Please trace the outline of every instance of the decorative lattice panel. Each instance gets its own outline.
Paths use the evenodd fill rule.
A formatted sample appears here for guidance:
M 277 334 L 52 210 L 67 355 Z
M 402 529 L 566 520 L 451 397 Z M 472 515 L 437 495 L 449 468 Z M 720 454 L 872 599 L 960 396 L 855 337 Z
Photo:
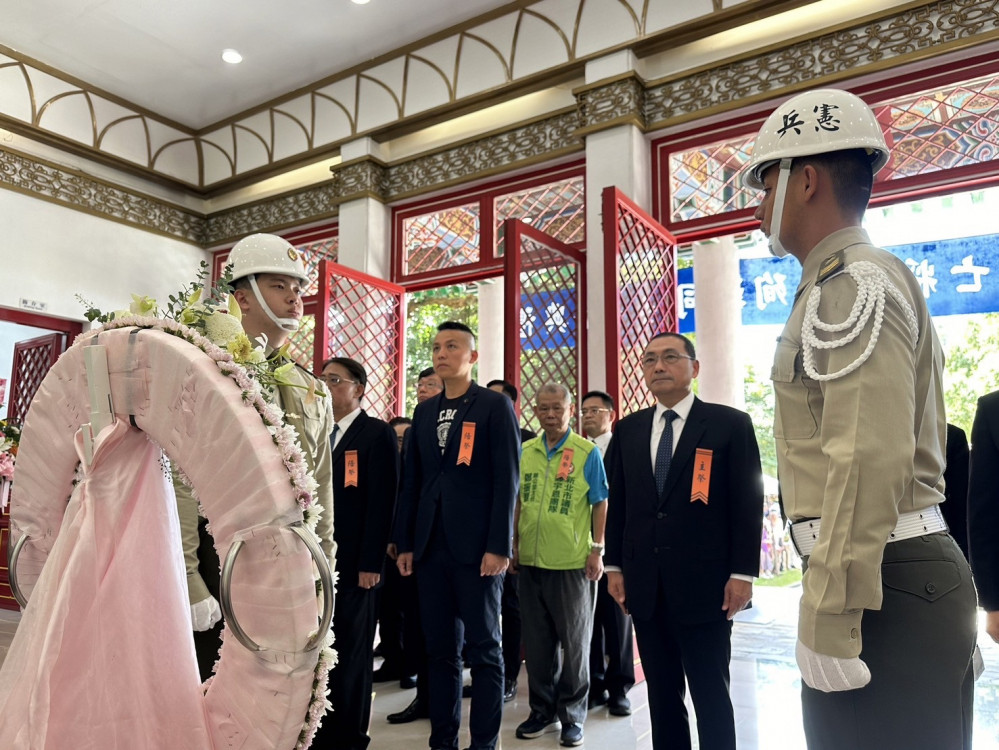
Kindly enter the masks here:
M 534 228 L 570 245 L 585 241 L 585 200 L 584 181 L 581 176 L 500 196 L 495 199 L 497 256 L 504 255 L 503 221 L 508 218 L 520 219 Z
M 759 198 L 757 192 L 743 189 L 740 182 L 740 174 L 750 155 L 755 136 L 750 136 L 734 140 L 718 142 L 684 151 L 669 154 L 669 179 L 672 211 L 671 221 L 681 221 L 733 211 L 755 205 Z
M 604 222 L 616 230 L 618 266 L 617 279 L 619 317 L 617 323 L 619 402 L 620 413 L 626 414 L 648 405 L 650 397 L 641 377 L 641 356 L 649 339 L 657 333 L 677 331 L 676 267 L 675 242 L 662 226 L 628 202 L 619 198 L 614 204 L 612 216 L 608 217 L 606 200 Z
M 399 399 L 401 374 L 399 366 L 401 345 L 400 334 L 400 317 L 402 313 L 402 296 L 335 273 L 330 278 L 331 300 L 327 315 L 329 331 L 329 356 L 349 357 L 363 364 L 366 370 L 368 382 L 362 404 L 368 413 L 386 420 L 401 414 Z
M 65 338 L 63 334 L 51 334 L 15 344 L 11 380 L 11 393 L 7 416 L 9 421 L 19 424 L 23 422 L 33 398 L 45 376 L 64 348 Z
M 480 257 L 480 220 L 478 203 L 476 202 L 410 218 L 403 221 L 403 241 L 405 264 L 403 274 L 416 274 L 476 263 Z
M 943 89 L 894 100 L 875 110 L 893 147 L 891 160 L 884 175 L 879 175 L 879 179 L 894 179 L 997 160 L 999 156 L 999 76 L 988 76 Z
M 999 160 L 999 76 L 990 75 L 932 91 L 898 98 L 872 106 L 892 149 L 892 160 L 877 176 L 879 183 L 927 173 Z M 742 188 L 739 177 L 752 152 L 755 138 L 755 134 L 669 153 L 670 220 L 676 222 L 712 216 L 755 206 L 759 199 L 758 192 Z
M 536 427 L 538 423 L 534 411 L 535 396 L 539 388 L 550 381 L 567 387 L 575 400 L 578 396 L 580 364 L 578 343 L 579 281 L 579 264 L 527 237 L 521 238 L 520 307 L 520 386 L 522 397 L 520 403 L 524 423 Z

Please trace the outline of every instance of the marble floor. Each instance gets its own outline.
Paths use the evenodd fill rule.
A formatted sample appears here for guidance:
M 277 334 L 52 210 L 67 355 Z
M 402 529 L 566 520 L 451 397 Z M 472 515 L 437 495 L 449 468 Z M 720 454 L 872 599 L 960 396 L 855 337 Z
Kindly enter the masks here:
M 736 715 L 739 750 L 805 750 L 799 702 L 800 679 L 794 661 L 795 623 L 800 587 L 772 588 L 757 586 L 754 595 L 754 608 L 739 615 L 733 634 L 732 692 Z M 650 723 L 645 684 L 638 684 L 629 694 L 634 709 L 631 717 L 612 717 L 604 707 L 590 712 L 585 727 L 585 746 L 602 750 L 651 750 Z M 423 720 L 403 725 L 387 724 L 386 715 L 403 709 L 416 693 L 412 690 L 401 690 L 396 682 L 377 684 L 371 726 L 371 750 L 419 750 L 428 746 L 429 721 Z M 976 685 L 974 750 L 999 750 L 999 647 L 985 635 L 982 614 L 979 639 L 987 669 Z M 517 698 L 505 706 L 500 746 L 506 749 L 545 750 L 559 747 L 557 732 L 528 742 L 514 738 L 515 727 L 529 715 L 526 681 L 522 671 Z M 19 620 L 18 614 L 0 610 L 0 657 L 1 661 Z M 467 718 L 469 702 L 463 701 L 463 742 L 467 742 Z

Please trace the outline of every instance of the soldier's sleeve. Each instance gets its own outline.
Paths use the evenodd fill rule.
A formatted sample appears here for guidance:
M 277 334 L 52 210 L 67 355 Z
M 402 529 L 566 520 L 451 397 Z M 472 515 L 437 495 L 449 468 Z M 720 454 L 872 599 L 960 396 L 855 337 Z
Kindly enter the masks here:
M 199 572 L 198 550 L 199 544 L 198 522 L 199 518 L 198 503 L 191 489 L 181 481 L 175 469 L 171 469 L 171 477 L 176 496 L 181 536 L 187 580 L 190 604 L 194 604 L 209 598 L 210 593 Z
M 884 547 L 898 516 L 897 506 L 913 476 L 916 353 L 912 333 L 913 301 L 903 287 L 901 301 L 884 289 L 884 316 L 879 326 L 876 315 L 870 315 L 855 338 L 839 347 L 814 350 L 814 370 L 826 379 L 817 380 L 806 372 L 803 385 L 810 389 L 809 406 L 821 403 L 818 426 L 823 458 L 827 464 L 821 512 L 822 523 L 819 540 L 810 557 L 800 606 L 799 637 L 804 644 L 819 653 L 841 658 L 857 657 L 862 649 L 861 624 L 863 610 L 881 608 L 880 564 Z M 847 321 L 857 295 L 857 282 L 849 273 L 840 273 L 822 283 L 818 317 L 829 324 Z M 807 316 L 803 331 L 803 347 L 810 334 L 822 342 L 844 337 L 847 332 L 809 331 Z M 876 267 L 869 261 L 865 267 L 873 272 Z

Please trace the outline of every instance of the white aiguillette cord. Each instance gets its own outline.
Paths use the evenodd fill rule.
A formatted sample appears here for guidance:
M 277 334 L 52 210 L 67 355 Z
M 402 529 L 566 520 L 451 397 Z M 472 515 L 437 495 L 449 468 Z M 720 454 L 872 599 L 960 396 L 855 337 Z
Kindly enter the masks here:
M 90 422 L 81 426 L 86 465 L 88 469 L 93 458 L 95 440 L 102 430 L 114 422 L 114 414 L 107 361 L 106 347 L 96 343 L 99 336 L 95 336 L 92 344 L 85 348 L 84 353 L 86 374 L 90 404 Z

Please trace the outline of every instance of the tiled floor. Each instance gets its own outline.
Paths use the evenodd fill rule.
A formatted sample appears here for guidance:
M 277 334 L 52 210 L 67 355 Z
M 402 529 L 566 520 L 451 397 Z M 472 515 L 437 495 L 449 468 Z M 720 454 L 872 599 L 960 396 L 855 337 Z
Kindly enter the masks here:
M 732 692 L 736 713 L 739 750 L 804 750 L 799 698 L 800 682 L 793 654 L 799 588 L 777 589 L 757 586 L 754 595 L 754 609 L 740 614 L 733 635 Z M 592 711 L 585 725 L 586 746 L 600 750 L 651 750 L 650 723 L 645 686 L 641 683 L 630 692 L 634 715 L 622 718 L 610 716 L 605 708 Z M 426 747 L 430 723 L 424 720 L 404 725 L 389 725 L 386 715 L 404 708 L 416 693 L 399 689 L 397 682 L 377 684 L 371 727 L 371 750 L 419 750 Z M 999 646 L 993 644 L 980 627 L 980 643 L 988 669 L 976 685 L 974 750 L 999 750 Z M 505 707 L 500 746 L 505 749 L 548 750 L 559 747 L 557 732 L 528 742 L 515 739 L 515 727 L 528 716 L 526 679 L 522 672 L 518 697 Z M 18 615 L 0 610 L 0 660 L 4 655 L 17 623 Z M 467 727 L 468 700 L 463 701 L 463 727 Z M 467 729 L 461 741 L 467 742 Z

